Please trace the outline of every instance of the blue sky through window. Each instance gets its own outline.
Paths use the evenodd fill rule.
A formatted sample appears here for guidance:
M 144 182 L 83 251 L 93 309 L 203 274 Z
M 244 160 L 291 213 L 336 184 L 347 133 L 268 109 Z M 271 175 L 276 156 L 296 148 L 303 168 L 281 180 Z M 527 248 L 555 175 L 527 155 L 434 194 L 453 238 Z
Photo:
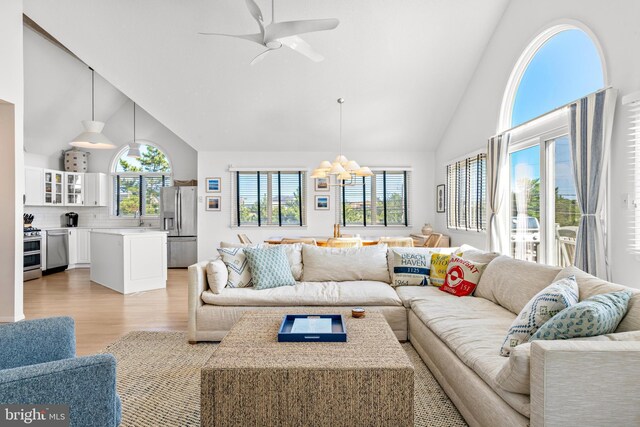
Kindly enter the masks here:
M 577 29 L 560 32 L 547 41 L 537 52 L 529 64 L 522 78 L 517 91 L 512 112 L 512 126 L 516 126 L 545 113 L 604 87 L 604 79 L 600 57 L 596 48 L 589 36 L 582 31 Z

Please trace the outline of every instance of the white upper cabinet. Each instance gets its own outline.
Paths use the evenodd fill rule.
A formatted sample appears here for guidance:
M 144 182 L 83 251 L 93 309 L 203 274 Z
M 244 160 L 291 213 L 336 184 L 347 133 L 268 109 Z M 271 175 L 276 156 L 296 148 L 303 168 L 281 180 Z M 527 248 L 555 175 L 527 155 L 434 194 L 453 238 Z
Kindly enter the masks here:
M 84 200 L 85 174 L 81 173 L 65 172 L 64 177 L 65 186 L 64 184 L 65 204 L 67 206 L 84 206 Z
M 32 167 L 27 166 L 25 169 L 25 183 L 24 206 L 40 206 L 44 204 L 44 199 L 43 184 L 44 174 L 42 168 Z
M 55 205 L 64 206 L 64 172 L 46 169 L 45 169 L 43 174 L 44 176 L 43 183 L 44 205 Z
M 102 173 L 85 173 L 85 206 L 108 206 L 108 178 L 106 174 Z

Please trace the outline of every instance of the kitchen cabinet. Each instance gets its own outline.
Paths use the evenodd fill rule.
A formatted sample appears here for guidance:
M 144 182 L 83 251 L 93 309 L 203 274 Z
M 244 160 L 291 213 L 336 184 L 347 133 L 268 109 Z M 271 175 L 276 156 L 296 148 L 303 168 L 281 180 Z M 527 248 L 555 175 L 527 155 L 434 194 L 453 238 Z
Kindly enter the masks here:
M 77 264 L 90 264 L 90 241 L 91 229 L 76 229 L 76 260 Z
M 71 266 L 77 264 L 77 229 L 68 229 L 68 265 Z
M 90 237 L 91 229 L 70 228 L 68 229 L 69 237 L 68 241 L 69 255 L 69 265 L 75 267 L 82 264 L 90 264 Z
M 60 171 L 45 169 L 43 173 L 44 177 L 43 182 L 43 192 L 44 198 L 43 205 L 64 205 L 64 190 L 63 186 L 64 176 L 64 172 Z
M 65 204 L 67 206 L 84 206 L 84 197 L 85 173 L 64 172 L 64 178 L 65 186 L 64 184 Z
M 85 183 L 84 206 L 108 206 L 108 176 L 103 173 L 85 173 Z
M 25 166 L 25 182 L 24 205 L 27 206 L 40 206 L 44 204 L 44 194 L 43 190 L 44 170 L 41 168 Z

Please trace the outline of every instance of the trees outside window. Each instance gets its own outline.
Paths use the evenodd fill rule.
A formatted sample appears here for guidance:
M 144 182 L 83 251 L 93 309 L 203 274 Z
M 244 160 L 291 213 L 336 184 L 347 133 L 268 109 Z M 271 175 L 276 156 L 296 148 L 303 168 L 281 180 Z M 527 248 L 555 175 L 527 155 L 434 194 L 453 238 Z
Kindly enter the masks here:
M 158 217 L 160 212 L 160 188 L 172 185 L 170 162 L 165 153 L 159 148 L 149 144 L 142 144 L 140 148 L 141 158 L 134 158 L 128 157 L 128 148 L 126 147 L 120 152 L 115 163 L 115 169 L 112 174 L 114 191 L 113 198 L 113 214 L 122 217 L 142 216 L 149 217 Z

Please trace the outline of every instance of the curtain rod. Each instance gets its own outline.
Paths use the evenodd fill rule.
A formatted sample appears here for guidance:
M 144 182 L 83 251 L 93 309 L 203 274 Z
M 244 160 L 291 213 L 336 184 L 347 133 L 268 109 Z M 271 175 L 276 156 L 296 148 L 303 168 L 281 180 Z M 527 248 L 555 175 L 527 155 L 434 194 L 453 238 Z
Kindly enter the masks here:
M 528 120 L 518 125 L 502 131 L 498 132 L 497 135 L 503 134 L 511 132 L 528 124 L 535 121 L 545 117 L 553 114 L 561 110 L 566 108 L 584 98 L 607 90 L 612 89 L 612 86 L 608 86 L 574 100 L 561 106 L 555 108 L 545 113 Z

